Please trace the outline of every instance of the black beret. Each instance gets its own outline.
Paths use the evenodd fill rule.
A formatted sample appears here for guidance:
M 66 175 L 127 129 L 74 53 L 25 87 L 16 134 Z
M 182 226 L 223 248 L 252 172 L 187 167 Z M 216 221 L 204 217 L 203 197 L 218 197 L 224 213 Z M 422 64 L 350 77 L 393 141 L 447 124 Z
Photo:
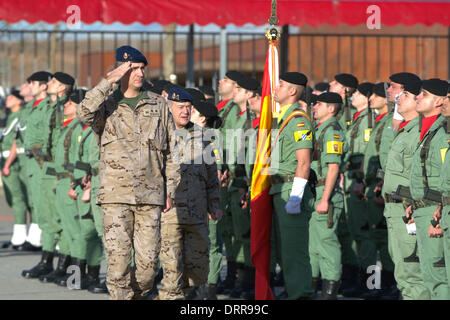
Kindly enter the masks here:
M 213 117 L 217 116 L 218 112 L 216 106 L 212 103 L 204 101 L 202 101 L 195 104 L 194 103 L 194 108 L 202 115 L 206 117 Z
M 126 45 L 116 49 L 116 61 L 119 62 L 128 62 L 128 61 L 136 63 L 142 62 L 146 65 L 148 64 L 147 60 L 143 54 L 138 50 L 130 46 Z
M 19 99 L 20 100 L 24 100 L 24 98 L 21 94 L 20 96 L 20 91 L 18 90 L 12 90 L 10 93 L 10 95 L 12 95 Z
M 77 104 L 81 103 L 81 102 L 84 98 L 87 91 L 88 90 L 82 89 L 78 89 L 74 91 L 73 91 L 69 98 L 69 100 Z
M 314 94 L 311 94 L 310 101 L 311 104 L 313 105 L 317 103 L 318 99 L 318 95 Z
M 317 83 L 314 88 L 315 90 L 323 92 L 328 91 L 330 86 L 329 83 L 325 82 L 319 82 L 321 83 Z
M 150 86 L 149 90 L 157 94 L 161 95 L 164 87 L 165 83 L 166 80 L 161 80 L 155 79 L 157 80 L 151 80 L 151 81 L 152 86 Z
M 198 88 L 204 95 L 215 96 L 215 93 L 212 87 L 208 86 L 199 86 Z
M 53 76 L 54 78 L 63 84 L 73 86 L 75 82 L 75 80 L 73 77 L 66 73 L 60 72 L 56 72 Z
M 192 103 L 193 102 L 193 98 L 192 97 L 187 91 L 182 88 L 178 86 L 174 86 L 170 91 L 168 95 L 168 100 L 174 101 L 177 102 L 188 102 L 188 101 Z
M 48 72 L 44 71 L 34 72 L 31 76 L 30 75 L 27 79 L 28 82 L 34 81 L 47 82 L 51 80 L 52 76 L 52 74 Z
M 307 78 L 304 74 L 297 72 L 286 72 L 280 75 L 280 79 L 287 82 L 298 85 L 306 86 L 308 80 Z
M 202 92 L 196 89 L 192 88 L 188 88 L 184 90 L 189 93 L 191 95 L 193 99 L 193 103 L 195 104 L 197 102 L 202 102 L 206 100 L 206 98 Z
M 446 81 L 436 78 L 431 78 L 433 79 L 424 80 L 422 83 L 422 89 L 423 89 L 437 96 L 446 97 L 449 89 L 449 83 Z
M 384 85 L 384 82 L 379 82 L 381 83 L 378 83 L 373 86 L 372 93 L 374 93 L 378 96 L 381 97 L 386 98 L 386 93 Z
M 394 82 L 404 85 L 406 82 L 411 81 L 421 81 L 421 79 L 416 75 L 412 73 L 404 72 L 400 72 L 402 73 L 397 73 L 390 76 L 389 79 Z
M 342 73 L 335 76 L 335 80 L 344 86 L 347 87 L 356 89 L 358 86 L 358 79 L 354 76 L 352 74 Z
M 419 80 L 415 79 L 410 79 L 408 80 L 402 84 L 405 91 L 407 91 L 415 95 L 416 95 L 420 94 L 422 86 L 422 82 L 419 78 Z
M 238 71 L 232 70 L 231 70 L 226 73 L 226 77 L 234 81 L 238 81 L 241 78 L 246 76 L 242 73 Z
M 165 82 L 165 83 L 163 87 L 163 90 L 167 92 L 168 93 L 169 93 L 171 89 L 176 87 L 179 88 L 183 89 L 182 87 L 176 84 L 174 84 L 169 81 Z
M 358 85 L 357 90 L 366 97 L 371 95 L 373 90 L 374 84 L 369 82 L 365 82 Z
M 244 76 L 243 78 L 238 79 L 237 83 L 240 87 L 250 91 L 256 92 L 257 91 L 260 84 L 258 80 Z
M 317 97 L 317 102 L 334 103 L 338 103 L 342 104 L 343 102 L 341 97 L 339 94 L 332 92 L 324 92 Z

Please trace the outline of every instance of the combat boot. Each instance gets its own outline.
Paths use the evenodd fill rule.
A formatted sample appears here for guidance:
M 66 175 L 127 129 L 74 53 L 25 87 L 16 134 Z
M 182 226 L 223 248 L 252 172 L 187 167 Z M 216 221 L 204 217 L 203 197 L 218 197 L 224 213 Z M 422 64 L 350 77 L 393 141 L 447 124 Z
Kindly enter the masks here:
M 209 284 L 208 282 L 206 290 L 206 294 L 204 298 L 204 300 L 218 300 L 216 293 L 217 289 L 217 285 L 215 284 Z
M 255 289 L 254 291 L 255 285 L 255 268 L 250 266 L 245 266 L 245 270 L 244 268 L 245 274 L 245 280 L 243 288 L 245 289 L 243 291 L 240 297 L 246 300 L 254 300 L 255 298 Z
M 318 297 L 318 286 L 319 282 L 323 282 L 319 277 L 313 277 L 312 280 L 312 288 L 314 292 L 313 295 L 312 299 L 317 299 Z M 322 291 L 323 289 L 323 283 L 322 284 Z
M 96 293 L 109 294 L 106 283 L 106 281 L 103 281 L 103 282 L 93 285 L 92 285 L 88 287 L 88 291 L 92 293 Z
M 22 276 L 26 278 L 38 278 L 39 276 L 47 274 L 53 271 L 53 260 L 54 254 L 53 252 L 43 251 L 42 253 L 41 260 L 36 266 L 31 269 L 22 271 Z
M 232 291 L 235 285 L 237 269 L 237 263 L 233 261 L 228 261 L 227 264 L 227 274 L 225 280 L 218 285 L 216 293 L 218 294 L 222 294 L 227 295 Z
M 40 281 L 44 283 L 54 283 L 55 280 L 66 275 L 66 270 L 70 263 L 71 257 L 68 255 L 59 254 L 58 262 L 57 264 L 57 268 L 53 271 L 45 275 L 41 275 L 39 278 Z
M 77 266 L 79 269 L 79 279 L 75 278 L 75 283 L 70 283 L 70 286 L 68 286 L 68 281 L 71 276 L 72 278 L 74 274 L 66 274 L 65 276 L 55 279 L 55 283 L 60 286 L 67 287 L 70 289 L 74 289 L 79 290 L 81 289 L 81 283 L 86 276 L 86 260 L 82 260 L 77 258 L 73 258 L 72 257 L 70 266 Z M 74 273 L 77 274 L 77 272 Z
M 246 279 L 247 274 L 246 274 L 244 265 L 241 263 L 237 263 L 237 271 L 235 285 L 231 292 L 230 293 L 230 297 L 235 298 L 240 298 L 241 295 L 244 290 L 244 287 Z
M 337 296 L 339 288 L 340 282 L 340 281 L 329 280 L 323 279 L 322 282 L 322 291 L 321 300 L 337 300 Z
M 87 273 L 84 278 L 81 279 L 81 290 L 88 289 L 90 286 L 99 284 L 100 283 L 99 274 L 100 270 L 100 266 L 89 266 L 88 264 L 87 269 Z
M 342 295 L 345 297 L 359 297 L 364 293 L 368 291 L 367 284 L 367 280 L 369 276 L 367 273 L 362 270 L 360 270 L 359 275 L 359 282 L 357 286 L 351 287 L 342 291 Z
M 339 290 L 341 294 L 344 290 L 346 290 L 355 289 L 359 284 L 359 267 L 355 265 L 343 264 L 342 269 L 341 284 Z

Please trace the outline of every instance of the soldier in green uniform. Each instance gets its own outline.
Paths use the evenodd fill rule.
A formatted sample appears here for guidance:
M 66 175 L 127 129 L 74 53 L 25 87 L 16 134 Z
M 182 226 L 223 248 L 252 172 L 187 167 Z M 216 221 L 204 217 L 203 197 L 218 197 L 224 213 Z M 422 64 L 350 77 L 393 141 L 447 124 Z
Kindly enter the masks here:
M 381 288 L 374 288 L 361 296 L 366 299 L 373 299 L 381 297 L 383 294 L 392 291 L 394 286 L 394 265 L 389 254 L 388 245 L 387 227 L 385 219 L 383 215 L 384 207 L 384 200 L 381 194 L 381 188 L 379 184 L 381 179 L 377 176 L 378 172 L 381 168 L 380 159 L 380 151 L 382 144 L 387 150 L 390 145 L 390 141 L 384 141 L 382 135 L 385 128 L 391 124 L 391 118 L 388 114 L 388 107 L 384 87 L 384 83 L 379 83 L 373 86 L 372 93 L 369 100 L 369 108 L 377 115 L 374 122 L 369 118 L 369 127 L 373 127 L 364 154 L 364 178 L 363 183 L 357 183 L 354 188 L 361 188 L 365 190 L 365 198 L 367 199 L 368 215 L 368 219 L 370 230 L 370 237 L 377 249 L 383 267 L 381 273 Z M 369 117 L 373 116 L 370 113 Z
M 409 179 L 412 157 L 419 141 L 419 115 L 416 110 L 416 97 L 420 92 L 422 82 L 415 76 L 405 76 L 402 82 L 402 93 L 398 99 L 398 111 L 405 120 L 399 126 L 387 157 L 382 193 L 385 200 L 384 214 L 388 229 L 388 237 L 389 251 L 395 266 L 393 273 L 403 300 L 428 300 L 430 295 L 423 282 L 418 258 L 415 253 L 416 243 L 416 235 L 408 233 L 403 218 L 407 199 L 393 196 L 399 185 L 410 187 Z
M 27 232 L 26 228 L 27 220 L 27 199 L 24 176 L 21 176 L 21 165 L 18 158 L 19 153 L 24 154 L 23 148 L 18 148 L 15 142 L 16 132 L 23 103 L 23 98 L 18 91 L 13 91 L 7 96 L 6 103 L 6 107 L 10 112 L 6 120 L 6 125 L 0 136 L 0 146 L 3 187 L 8 205 L 13 209 L 14 221 L 13 232 L 11 242 L 13 249 L 19 250 L 23 250 L 30 244 L 26 244 Z
M 345 136 L 335 117 L 342 105 L 342 97 L 336 93 L 326 92 L 318 96 L 317 101 L 313 108 L 314 117 L 317 124 L 315 130 L 315 145 L 311 167 L 317 174 L 315 210 L 312 214 L 309 227 L 309 248 L 313 287 L 316 291 L 320 274 L 322 278 L 322 299 L 337 299 L 337 296 L 341 274 L 341 248 L 337 234 L 337 223 L 344 209 L 343 193 L 339 190 L 338 182 L 340 165 L 343 159 L 343 147 Z
M 309 221 L 313 208 L 314 199 L 313 188 L 307 180 L 313 178 L 310 171 L 311 153 L 313 146 L 313 129 L 309 116 L 299 108 L 298 101 L 307 83 L 307 79 L 305 75 L 295 72 L 281 74 L 279 84 L 275 90 L 274 99 L 280 104 L 281 108 L 276 121 L 275 128 L 279 130 L 272 149 L 271 166 L 271 188 L 269 192 L 272 196 L 277 233 L 279 237 L 277 241 L 281 251 L 281 263 L 288 299 L 292 300 L 311 297 L 312 293 L 312 278 L 308 247 L 309 237 Z
M 340 288 L 343 290 L 357 286 L 358 280 L 357 276 L 359 268 L 357 256 L 355 248 L 356 246 L 353 239 L 346 219 L 346 215 L 341 215 L 341 218 L 338 223 L 338 234 L 341 245 L 342 257 L 342 282 Z M 334 79 L 329 85 L 328 91 L 337 93 L 341 96 L 343 103 L 341 110 L 336 116 L 339 124 L 344 131 L 347 131 L 357 110 L 351 105 L 351 97 L 358 87 L 358 80 L 354 75 L 342 73 L 335 75 Z M 344 202 L 345 213 L 348 211 L 347 204 L 348 203 Z M 342 182 L 344 178 L 341 172 L 340 181 Z
M 410 192 L 414 201 L 413 205 L 408 207 L 405 212 L 406 218 L 412 218 L 416 226 L 417 238 L 421 272 L 425 285 L 430 292 L 432 300 L 450 299 L 450 289 L 443 261 L 444 257 L 443 239 L 429 237 L 430 221 L 434 223 L 433 215 L 437 208 L 437 202 L 431 197 L 439 188 L 439 178 L 443 162 L 443 154 L 448 146 L 449 136 L 444 129 L 446 125 L 446 117 L 440 115 L 441 109 L 447 97 L 448 87 L 448 82 L 438 79 L 423 80 L 422 91 L 417 97 L 417 110 L 423 118 L 421 122 L 420 142 L 413 156 L 410 175 Z
M 368 211 L 367 200 L 365 199 L 362 189 L 355 193 L 354 186 L 363 181 L 363 159 L 365 150 L 370 138 L 371 129 L 369 128 L 368 97 L 372 90 L 373 84 L 367 82 L 359 85 L 352 97 L 352 103 L 357 111 L 353 118 L 353 122 L 346 133 L 346 137 L 344 173 L 344 186 L 346 206 L 346 220 L 352 236 L 356 244 L 356 253 L 358 258 L 360 270 L 359 271 L 360 281 L 359 286 L 349 288 L 343 291 L 343 296 L 359 296 L 363 291 L 367 290 L 366 281 L 368 277 L 367 270 L 368 267 L 376 264 L 376 248 L 369 235 Z
M 230 70 L 226 73 L 224 78 L 219 81 L 218 91 L 222 101 L 217 104 L 218 115 L 222 120 L 222 125 L 220 130 L 222 139 L 218 139 L 217 144 L 220 158 L 217 167 L 219 171 L 219 180 L 221 183 L 221 204 L 223 213 L 223 217 L 218 223 L 218 230 L 225 247 L 227 263 L 227 272 L 226 279 L 218 285 L 217 293 L 229 294 L 233 290 L 236 277 L 236 258 L 238 251 L 233 230 L 233 226 L 230 208 L 230 200 L 228 192 L 229 177 L 228 165 L 222 161 L 226 158 L 227 151 L 225 147 L 226 146 L 225 133 L 227 129 L 232 127 L 235 118 L 239 108 L 233 101 L 233 94 L 236 83 L 239 78 L 244 77 L 244 74 L 238 71 Z
M 445 151 L 441 151 L 441 155 L 444 159 L 440 176 L 440 190 L 442 194 L 442 202 L 440 207 L 435 213 L 435 220 L 439 220 L 441 232 L 436 229 L 436 236 L 443 236 L 444 247 L 445 265 L 447 277 L 450 287 L 450 228 L 449 230 L 450 222 L 450 154 L 449 150 L 450 144 L 450 139 L 447 139 L 448 146 Z M 446 131 L 447 135 L 450 135 L 450 125 L 449 121 L 450 117 L 450 92 L 448 92 L 447 97 L 442 107 L 441 115 L 447 117 Z

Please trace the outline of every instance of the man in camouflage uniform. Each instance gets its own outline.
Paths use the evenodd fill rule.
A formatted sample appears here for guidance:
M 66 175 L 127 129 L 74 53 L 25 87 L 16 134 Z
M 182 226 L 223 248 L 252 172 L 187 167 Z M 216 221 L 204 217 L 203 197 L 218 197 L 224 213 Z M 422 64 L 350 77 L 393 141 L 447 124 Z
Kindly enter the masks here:
M 447 118 L 440 115 L 441 109 L 447 97 L 449 82 L 438 79 L 423 80 L 422 91 L 417 97 L 417 105 L 416 109 L 423 118 L 421 124 L 420 141 L 412 158 L 410 177 L 410 194 L 414 200 L 413 204 L 406 209 L 405 214 L 408 219 L 412 216 L 410 222 L 415 221 L 421 272 L 424 282 L 430 293 L 432 300 L 450 300 L 450 289 L 445 268 L 443 241 L 442 237 L 430 237 L 430 233 L 434 233 L 436 227 L 433 215 L 437 208 L 440 199 L 434 199 L 432 195 L 438 193 L 441 169 L 448 143 L 449 136 L 445 129 Z
M 382 193 L 385 200 L 384 214 L 388 229 L 388 244 L 389 252 L 394 263 L 394 276 L 403 300 L 429 300 L 430 294 L 424 285 L 420 270 L 419 260 L 416 253 L 417 244 L 416 235 L 408 233 L 403 219 L 407 198 L 398 198 L 393 195 L 397 190 L 399 184 L 409 188 L 409 179 L 412 157 L 416 148 L 420 133 L 419 128 L 419 115 L 416 110 L 416 97 L 420 92 L 422 81 L 415 76 L 406 76 L 402 85 L 402 92 L 398 99 L 398 111 L 405 120 L 399 125 L 387 157 Z
M 184 299 L 185 295 L 190 293 L 192 286 L 197 287 L 207 284 L 209 261 L 208 214 L 215 220 L 221 217 L 219 186 L 215 157 L 211 152 L 208 156 L 205 150 L 209 143 L 204 140 L 202 128 L 190 122 L 192 103 L 192 98 L 189 93 L 182 89 L 174 88 L 169 92 L 168 101 L 169 110 L 173 116 L 177 132 L 178 143 L 181 159 L 181 180 L 175 191 L 174 207 L 161 216 L 161 248 L 160 257 L 164 275 L 159 293 L 159 299 L 164 300 Z
M 129 46 L 124 46 L 116 49 L 116 60 L 120 65 L 112 71 L 95 87 L 87 93 L 84 99 L 77 109 L 77 115 L 85 124 L 91 126 L 99 141 L 101 154 L 99 171 L 100 181 L 97 203 L 101 205 L 103 210 L 104 242 L 108 261 L 107 284 L 111 299 L 125 299 L 142 298 L 150 291 L 155 277 L 160 246 L 160 226 L 161 212 L 166 212 L 172 208 L 175 189 L 180 180 L 175 138 L 175 128 L 164 98 L 149 91 L 142 90 L 147 60 L 139 51 Z M 131 253 L 133 247 L 135 251 L 135 271 L 132 276 L 130 271 Z M 119 88 L 111 95 L 112 84 L 120 81 Z

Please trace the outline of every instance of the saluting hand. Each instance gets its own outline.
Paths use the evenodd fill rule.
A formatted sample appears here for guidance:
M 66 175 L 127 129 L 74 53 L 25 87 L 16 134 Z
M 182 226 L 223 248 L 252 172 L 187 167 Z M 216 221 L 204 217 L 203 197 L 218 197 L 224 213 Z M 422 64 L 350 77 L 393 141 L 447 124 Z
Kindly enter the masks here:
M 120 66 L 113 70 L 107 73 L 106 78 L 106 80 L 112 84 L 118 82 L 131 68 L 131 62 L 129 61 L 120 65 Z

